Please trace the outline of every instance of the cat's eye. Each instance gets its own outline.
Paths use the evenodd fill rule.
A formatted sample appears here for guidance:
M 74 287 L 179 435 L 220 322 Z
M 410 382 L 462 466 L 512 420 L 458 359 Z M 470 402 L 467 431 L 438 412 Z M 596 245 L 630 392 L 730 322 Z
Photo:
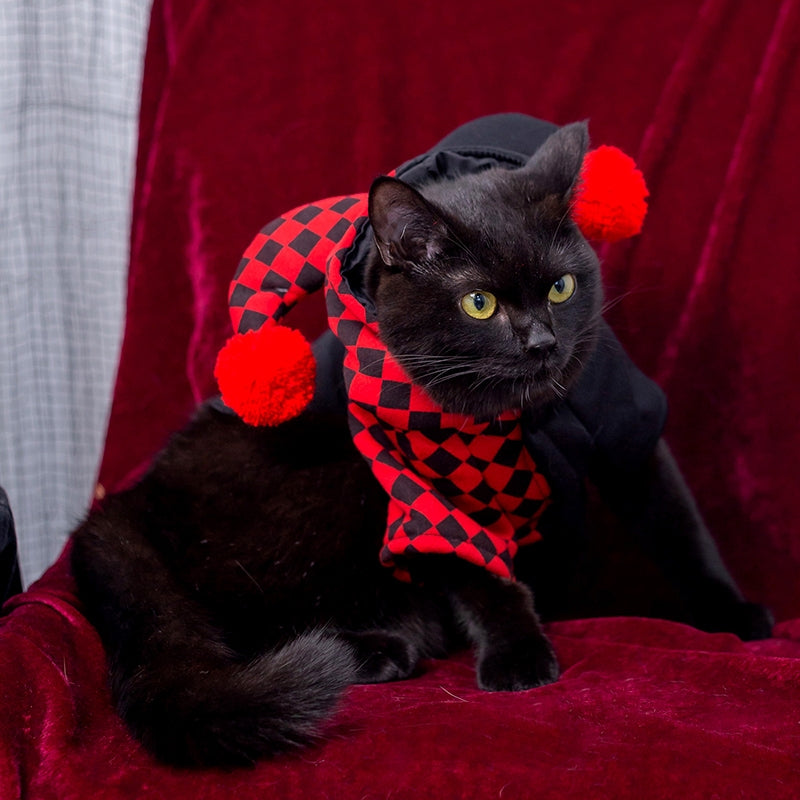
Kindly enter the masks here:
M 569 299 L 575 293 L 576 283 L 574 276 L 570 274 L 565 274 L 553 283 L 548 294 L 548 300 L 552 303 L 562 303 Z
M 497 301 L 495 296 L 488 292 L 476 290 L 462 297 L 460 302 L 462 310 L 469 316 L 475 319 L 483 320 L 489 318 L 495 313 L 497 306 Z

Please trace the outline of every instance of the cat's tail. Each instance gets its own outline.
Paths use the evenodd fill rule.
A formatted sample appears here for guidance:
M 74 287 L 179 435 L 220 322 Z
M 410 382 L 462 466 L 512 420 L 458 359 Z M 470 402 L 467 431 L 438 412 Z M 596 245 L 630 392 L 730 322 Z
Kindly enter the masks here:
M 155 672 L 152 665 L 144 670 L 124 677 L 116 692 L 117 706 L 130 728 L 148 749 L 164 762 L 179 765 L 230 765 L 251 764 L 259 759 L 312 743 L 319 738 L 344 689 L 356 680 L 357 670 L 355 658 L 349 645 L 333 635 L 318 630 L 302 634 L 277 650 L 263 654 L 248 662 L 211 665 L 200 662 L 168 666 Z
M 176 583 L 160 554 L 140 532 L 141 524 L 130 519 L 139 495 L 131 493 L 126 503 L 112 500 L 104 513 L 91 515 L 72 537 L 72 566 L 86 614 L 99 632 L 108 657 L 112 696 L 118 711 L 136 737 L 162 761 L 177 765 L 223 766 L 254 763 L 258 759 L 313 742 L 322 732 L 345 688 L 357 680 L 358 666 L 351 645 L 326 630 L 309 630 L 280 647 L 246 660 L 232 651 L 207 615 Z

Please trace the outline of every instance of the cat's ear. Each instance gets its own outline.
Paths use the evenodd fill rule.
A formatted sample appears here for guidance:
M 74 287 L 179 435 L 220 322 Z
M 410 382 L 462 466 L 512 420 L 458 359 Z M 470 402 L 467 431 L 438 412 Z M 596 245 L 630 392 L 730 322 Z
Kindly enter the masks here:
M 530 175 L 535 183 L 537 194 L 558 196 L 567 199 L 577 182 L 589 144 L 588 127 L 586 122 L 577 122 L 562 127 L 555 131 L 537 150 L 522 169 L 522 173 Z
M 434 207 L 412 187 L 397 178 L 381 177 L 373 182 L 369 194 L 369 216 L 373 229 L 376 245 L 384 264 L 396 267 L 410 266 L 435 259 L 442 249 L 447 233 L 446 224 Z

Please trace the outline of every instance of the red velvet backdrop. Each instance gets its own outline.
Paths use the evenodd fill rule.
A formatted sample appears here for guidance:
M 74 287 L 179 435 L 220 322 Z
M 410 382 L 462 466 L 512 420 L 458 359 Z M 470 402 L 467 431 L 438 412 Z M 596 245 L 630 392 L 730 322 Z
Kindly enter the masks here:
M 133 228 L 128 320 L 101 481 L 110 490 L 153 452 L 201 399 L 215 390 L 211 373 L 216 352 L 231 330 L 225 306 L 228 281 L 244 247 L 262 224 L 295 205 L 325 196 L 365 190 L 372 178 L 431 146 L 453 127 L 478 115 L 515 109 L 560 123 L 589 117 L 594 142 L 616 144 L 637 158 L 653 194 L 645 233 L 633 242 L 608 248 L 604 266 L 609 296 L 624 298 L 607 315 L 638 364 L 664 386 L 672 403 L 668 437 L 734 572 L 750 594 L 771 604 L 781 618 L 800 614 L 800 534 L 793 497 L 800 438 L 800 365 L 795 308 L 800 307 L 798 200 L 793 176 L 800 175 L 800 72 L 797 68 L 798 6 L 789 0 L 644 3 L 639 0 L 542 4 L 508 2 L 488 10 L 482 2 L 377 4 L 352 0 L 309 11 L 299 5 L 173 1 L 155 3 L 146 64 Z M 297 312 L 310 333 L 323 328 L 320 302 Z
M 793 500 L 800 440 L 800 366 L 796 310 L 800 305 L 800 201 L 794 184 L 800 172 L 800 0 L 728 0 L 505 2 L 382 3 L 345 0 L 327 6 L 254 0 L 155 0 L 145 66 L 126 331 L 101 478 L 106 489 L 119 488 L 214 387 L 210 373 L 216 352 L 229 333 L 225 291 L 241 252 L 264 222 L 301 202 L 366 188 L 373 177 L 427 148 L 456 125 L 483 114 L 517 110 L 561 123 L 589 117 L 594 142 L 615 144 L 637 157 L 652 190 L 651 211 L 642 237 L 603 251 L 613 326 L 641 367 L 663 383 L 672 405 L 668 436 L 732 569 L 752 598 L 768 602 L 783 621 L 772 640 L 744 645 L 730 635 L 709 636 L 679 624 L 633 618 L 567 621 L 549 626 L 564 674 L 554 685 L 522 694 L 478 693 L 468 655 L 436 663 L 414 681 L 350 689 L 328 743 L 251 770 L 183 772 L 159 766 L 132 741 L 110 706 L 100 641 L 81 614 L 64 557 L 28 592 L 7 604 L 0 621 L 0 794 L 4 798 L 200 798 L 557 798 L 793 798 L 800 796 L 797 688 L 800 684 L 800 512 Z M 306 302 L 301 321 L 308 332 L 322 328 L 321 306 Z

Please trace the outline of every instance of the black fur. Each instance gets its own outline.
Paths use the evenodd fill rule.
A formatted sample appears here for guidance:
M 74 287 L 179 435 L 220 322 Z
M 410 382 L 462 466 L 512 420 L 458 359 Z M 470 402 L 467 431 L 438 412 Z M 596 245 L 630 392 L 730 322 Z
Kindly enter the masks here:
M 475 647 L 478 683 L 485 690 L 522 690 L 557 680 L 559 664 L 537 618 L 530 589 L 451 558 L 425 557 L 410 565 L 413 584 L 403 584 L 377 562 L 386 518 L 386 497 L 352 444 L 344 420 L 306 414 L 275 429 L 257 429 L 209 405 L 165 448 L 139 485 L 108 500 L 73 533 L 72 565 L 82 600 L 107 649 L 114 702 L 134 734 L 161 759 L 174 764 L 240 764 L 315 740 L 347 684 L 408 678 L 424 658 L 441 656 L 467 642 Z M 447 409 L 486 418 L 514 407 L 540 407 L 568 391 L 593 347 L 602 298 L 597 258 L 569 217 L 569 198 L 586 146 L 585 125 L 562 128 L 518 171 L 496 169 L 426 186 L 419 192 L 394 179 L 378 179 L 370 193 L 370 212 L 377 242 L 364 276 L 388 347 L 409 374 Z M 769 614 L 744 602 L 722 563 L 665 446 L 660 444 L 649 465 L 635 475 L 598 475 L 604 495 L 688 595 L 698 624 L 748 637 L 769 635 Z M 488 320 L 470 319 L 459 306 L 461 296 L 478 289 L 496 294 L 499 311 Z M 563 275 L 573 275 L 578 289 L 567 303 L 548 303 L 548 292 Z
M 382 340 L 407 373 L 447 410 L 488 418 L 513 408 L 539 406 L 567 393 L 592 349 L 603 297 L 597 257 L 570 217 L 570 190 L 577 178 L 587 143 L 585 125 L 565 126 L 549 138 L 522 169 L 511 171 L 500 168 L 426 185 L 418 192 L 397 179 L 379 178 L 370 191 L 370 217 L 374 225 L 377 250 L 367 267 L 366 287 L 375 301 Z M 493 292 L 499 303 L 498 313 L 488 320 L 471 319 L 460 309 L 459 300 L 475 289 Z M 574 275 L 579 287 L 571 301 L 557 305 L 548 302 L 548 289 L 565 274 Z M 545 351 L 529 346 L 532 331 L 546 331 L 555 337 L 555 346 Z
M 181 764 L 244 763 L 312 740 L 348 683 L 407 677 L 420 659 L 446 653 L 448 622 L 424 593 L 406 588 L 378 563 L 377 555 L 385 519 L 385 497 L 352 444 L 344 421 L 304 416 L 276 429 L 251 428 L 232 415 L 208 407 L 169 444 L 137 487 L 109 499 L 73 535 L 72 565 L 87 612 L 101 634 L 109 656 L 112 690 L 118 709 L 136 735 L 164 761 Z

